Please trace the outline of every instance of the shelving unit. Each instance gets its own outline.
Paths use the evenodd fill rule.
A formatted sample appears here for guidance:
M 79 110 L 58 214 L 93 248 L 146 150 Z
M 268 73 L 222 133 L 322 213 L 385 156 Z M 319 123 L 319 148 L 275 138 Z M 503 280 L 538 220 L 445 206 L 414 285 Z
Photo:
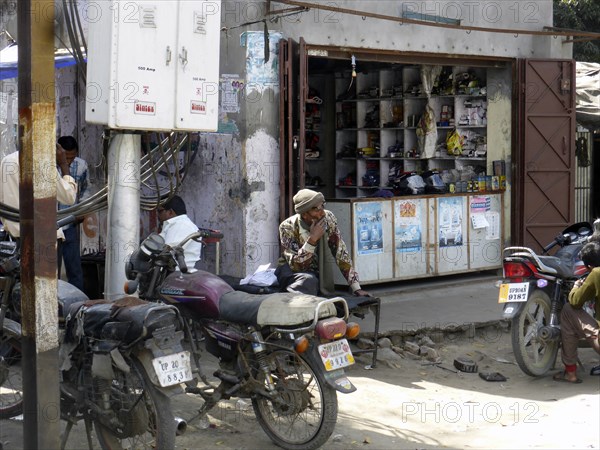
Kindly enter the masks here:
M 435 169 L 440 171 L 449 170 L 462 171 L 467 165 L 487 167 L 487 100 L 485 87 L 487 76 L 484 68 L 444 67 L 439 78 L 439 84 L 432 87 L 429 103 L 435 115 L 437 136 L 435 153 L 426 158 L 419 151 L 417 128 L 428 103 L 428 98 L 422 87 L 421 66 L 391 64 L 383 65 L 365 72 L 359 72 L 353 80 L 350 71 L 337 72 L 335 80 L 335 186 L 335 198 L 367 197 L 379 189 L 392 190 L 389 180 L 390 167 L 397 165 L 400 172 L 421 172 Z M 458 155 L 449 155 L 445 148 L 446 136 L 455 128 L 464 142 L 463 151 Z

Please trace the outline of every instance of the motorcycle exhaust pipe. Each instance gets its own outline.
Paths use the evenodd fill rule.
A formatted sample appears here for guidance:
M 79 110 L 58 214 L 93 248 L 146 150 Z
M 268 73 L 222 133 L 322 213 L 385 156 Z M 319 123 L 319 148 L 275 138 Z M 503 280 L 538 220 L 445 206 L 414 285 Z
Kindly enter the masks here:
M 176 429 L 176 435 L 178 436 L 182 435 L 186 432 L 187 428 L 187 423 L 184 419 L 179 417 L 175 417 Z
M 543 340 L 545 341 L 552 340 L 556 339 L 560 337 L 560 328 L 559 328 L 555 326 L 542 326 L 538 331 L 538 337 Z

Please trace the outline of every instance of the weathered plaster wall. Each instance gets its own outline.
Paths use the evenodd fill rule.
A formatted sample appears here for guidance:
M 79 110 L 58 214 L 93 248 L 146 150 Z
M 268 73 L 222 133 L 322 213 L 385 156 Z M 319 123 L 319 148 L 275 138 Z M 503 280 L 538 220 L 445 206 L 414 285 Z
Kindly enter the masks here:
M 493 174 L 492 161 L 501 160 L 505 161 L 507 175 L 506 190 L 504 197 L 504 245 L 510 243 L 511 194 L 512 184 L 511 174 L 512 156 L 512 93 L 513 89 L 510 68 L 506 69 L 488 69 L 488 109 L 487 113 L 488 121 L 487 133 L 488 165 L 487 173 Z

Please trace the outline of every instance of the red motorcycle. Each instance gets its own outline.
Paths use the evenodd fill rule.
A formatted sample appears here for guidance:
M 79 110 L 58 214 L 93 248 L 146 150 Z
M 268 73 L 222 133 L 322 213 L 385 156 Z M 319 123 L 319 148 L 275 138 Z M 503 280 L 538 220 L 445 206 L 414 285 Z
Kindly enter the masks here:
M 182 247 L 191 239 L 223 236 L 202 230 L 189 236 L 176 246 L 168 246 L 158 234 L 151 234 L 130 257 L 126 265 L 129 294 L 138 291 L 140 297 L 146 300 L 175 305 L 185 319 L 185 344 L 192 355 L 192 371 L 197 380 L 187 384 L 186 392 L 201 395 L 204 403 L 199 415 L 203 416 L 220 401 L 234 397 L 250 399 L 259 424 L 272 441 L 285 449 L 314 449 L 323 445 L 331 435 L 337 421 L 338 407 L 336 392 L 349 393 L 357 390 L 345 375 L 344 368 L 355 362 L 347 339 L 355 339 L 359 332 L 358 324 L 347 322 L 349 311 L 345 300 L 340 297 L 329 299 L 314 296 L 285 293 L 258 295 L 236 291 L 218 276 L 200 270 L 187 274 Z M 220 381 L 218 387 L 211 384 L 203 374 L 198 345 L 203 339 L 207 351 L 218 358 L 220 367 L 214 374 Z
M 553 367 L 560 343 L 560 312 L 575 281 L 588 275 L 588 269 L 579 257 L 579 252 L 592 233 L 592 226 L 586 222 L 580 222 L 568 227 L 544 248 L 540 256 L 528 247 L 507 247 L 503 253 L 503 279 L 500 284 L 499 303 L 503 304 L 503 318 L 511 320 L 512 347 L 517 362 L 522 371 L 531 376 L 543 376 Z M 545 255 L 556 246 L 561 248 L 552 256 Z

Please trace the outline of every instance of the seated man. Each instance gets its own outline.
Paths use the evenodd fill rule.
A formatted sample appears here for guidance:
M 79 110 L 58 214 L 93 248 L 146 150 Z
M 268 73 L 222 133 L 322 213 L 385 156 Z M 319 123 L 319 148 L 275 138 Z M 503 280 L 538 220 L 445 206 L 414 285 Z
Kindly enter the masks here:
M 161 226 L 160 236 L 164 238 L 166 244 L 171 245 L 179 244 L 182 240 L 199 229 L 190 219 L 187 215 L 186 205 L 181 197 L 175 195 L 168 201 L 157 208 L 158 216 Z M 195 271 L 195 264 L 201 258 L 202 243 L 190 239 L 184 246 L 184 256 L 188 271 L 189 272 Z
M 338 227 L 336 218 L 332 212 L 325 209 L 325 204 L 323 194 L 309 189 L 302 189 L 293 198 L 296 214 L 283 221 L 279 227 L 279 236 L 283 253 L 275 274 L 281 289 L 290 292 L 317 295 L 319 291 L 319 261 L 318 252 L 328 247 L 335 259 L 336 263 L 349 284 L 351 292 L 357 296 L 370 296 L 367 292 L 361 289 L 357 273 L 353 267 L 351 259 Z
M 586 339 L 595 351 L 600 354 L 599 330 L 600 314 L 600 242 L 593 241 L 586 244 L 582 249 L 580 253 L 581 258 L 591 271 L 585 280 L 577 280 L 569 295 L 569 303 L 564 306 L 561 313 L 562 360 L 565 366 L 565 370 L 554 375 L 554 380 L 575 383 L 582 383 L 576 373 L 578 357 L 577 352 L 579 340 Z M 595 301 L 595 317 L 590 316 L 583 308 L 584 304 L 589 301 Z M 590 372 L 594 375 L 600 375 L 600 366 L 596 366 Z

